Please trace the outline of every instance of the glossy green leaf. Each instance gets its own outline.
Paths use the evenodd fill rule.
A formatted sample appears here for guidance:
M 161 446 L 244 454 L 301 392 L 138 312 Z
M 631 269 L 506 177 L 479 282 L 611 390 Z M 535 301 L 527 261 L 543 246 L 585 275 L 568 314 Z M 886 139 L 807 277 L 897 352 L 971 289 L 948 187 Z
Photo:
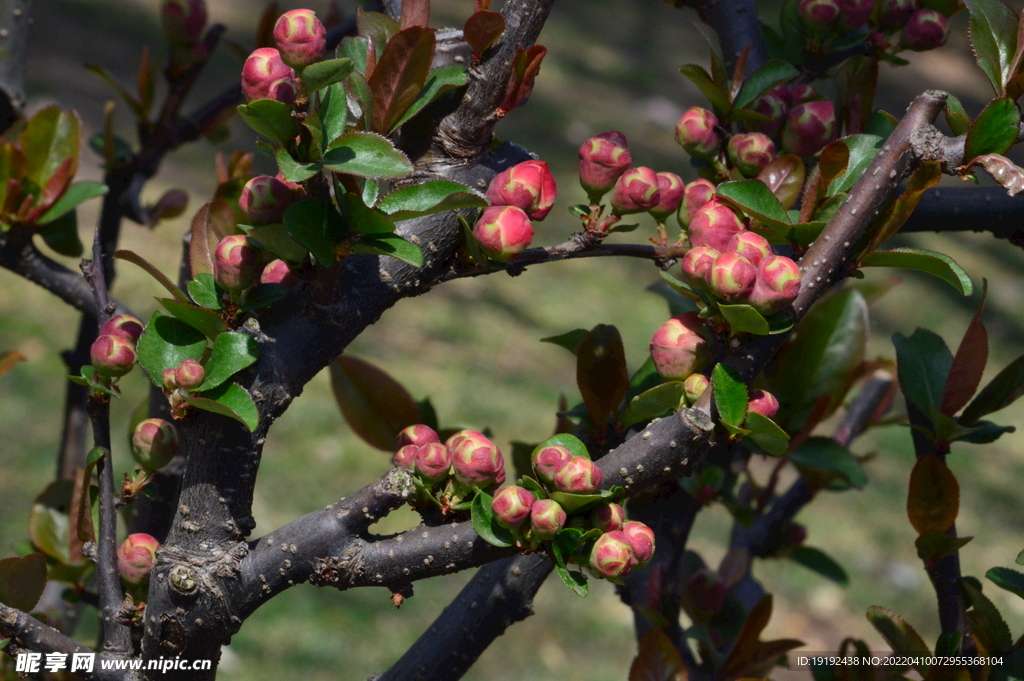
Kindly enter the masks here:
M 492 545 L 500 547 L 508 547 L 514 545 L 514 540 L 509 530 L 498 525 L 495 519 L 492 507 L 493 497 L 485 492 L 479 492 L 473 499 L 471 509 L 471 516 L 474 529 L 480 537 Z
M 724 91 L 728 87 L 729 75 L 726 69 L 724 56 L 718 35 L 714 28 L 706 24 L 696 20 L 693 25 L 701 34 L 708 46 L 712 78 L 714 83 Z
M 597 436 L 602 436 L 610 416 L 615 413 L 625 395 L 629 382 L 624 347 L 620 333 L 615 326 L 598 324 L 589 333 L 580 346 L 577 356 L 576 379 L 579 390 L 587 407 L 590 418 L 596 429 Z
M 967 133 L 970 127 L 971 120 L 960 100 L 951 94 L 947 93 L 946 99 L 944 107 L 944 113 L 946 122 L 953 134 L 959 136 Z
M 731 109 L 729 98 L 724 89 L 715 84 L 710 75 L 700 65 L 688 64 L 679 68 L 680 73 L 694 84 L 708 100 L 719 116 L 723 117 L 729 113 Z
M 299 133 L 299 125 L 297 121 L 292 115 L 292 107 L 285 103 L 270 99 L 260 99 L 245 105 L 238 105 L 238 111 L 240 116 L 245 123 L 257 133 L 278 144 L 287 147 L 293 144 L 295 138 Z
M 759 97 L 780 84 L 786 82 L 799 75 L 799 71 L 789 63 L 782 61 L 770 61 L 746 78 L 732 105 L 738 108 L 745 107 Z
M 314 176 L 321 168 L 321 162 L 302 163 L 295 160 L 286 148 L 278 148 L 275 154 L 276 161 L 283 177 L 286 181 L 298 183 L 306 180 Z
M 1024 354 L 1005 367 L 991 382 L 986 385 L 965 409 L 960 419 L 961 424 L 968 425 L 976 422 L 980 417 L 1000 410 L 1010 405 L 1024 394 Z
M 971 16 L 969 27 L 970 40 L 979 66 L 989 79 L 997 95 L 1002 94 L 1004 86 L 1014 74 L 1009 72 L 1017 47 L 1017 13 L 999 0 L 964 0 Z
M 730 337 L 742 333 L 748 333 L 754 335 L 769 335 L 769 325 L 763 315 L 748 304 L 719 304 L 718 308 L 730 326 Z
M 285 298 L 289 295 L 290 291 L 288 287 L 280 284 L 261 284 L 248 292 L 244 304 L 240 307 L 245 312 L 254 311 L 267 307 Z
M 309 250 L 291 237 L 283 223 L 251 227 L 243 227 L 251 240 L 263 249 L 280 259 L 294 263 L 302 263 L 308 260 Z
M 915 546 L 919 557 L 923 560 L 936 560 L 959 550 L 973 539 L 973 537 L 952 537 L 945 532 L 937 531 L 931 531 L 919 535 L 915 541 Z
M 354 63 L 351 59 L 343 57 L 324 61 L 308 65 L 302 71 L 301 77 L 302 83 L 308 92 L 314 92 L 326 87 L 339 83 L 350 75 L 354 69 Z
M 824 229 L 828 222 L 820 220 L 816 220 L 805 223 L 798 223 L 793 226 L 790 234 L 791 242 L 806 249 L 815 241 Z
M 988 444 L 999 439 L 1002 435 L 1015 432 L 1016 426 L 1002 426 L 986 420 L 980 420 L 973 423 L 971 427 L 966 429 L 965 434 L 960 434 L 956 437 L 956 441 L 977 444 Z
M 468 73 L 460 66 L 447 66 L 430 71 L 425 84 L 419 94 L 403 115 L 398 119 L 394 126 L 396 128 L 401 126 L 447 91 L 468 84 Z
M 80 204 L 87 200 L 107 193 L 108 188 L 104 183 L 86 181 L 72 184 L 62 196 L 39 218 L 38 223 L 44 225 L 65 215 L 76 208 Z
M 717 195 L 746 213 L 773 227 L 788 227 L 791 223 L 790 218 L 783 206 L 765 183 L 760 180 L 743 180 L 722 183 L 717 189 Z
M 350 232 L 365 234 L 387 234 L 395 231 L 395 226 L 393 222 L 379 212 L 365 205 L 360 195 L 353 193 L 343 194 L 340 202 L 343 207 L 348 228 Z
M 47 556 L 63 563 L 70 563 L 69 522 L 68 514 L 62 510 L 70 508 L 74 483 L 70 480 L 61 480 L 50 483 L 43 492 L 36 497 L 29 513 L 28 532 L 32 545 Z
M 865 133 L 878 136 L 886 140 L 895 129 L 898 121 L 893 115 L 881 110 L 873 112 L 864 129 Z
M 23 557 L 11 557 L 0 560 L 0 603 L 27 613 L 32 611 L 42 594 L 47 580 L 47 565 L 43 553 L 32 553 Z
M 394 452 L 396 439 L 401 430 L 419 422 L 419 408 L 404 386 L 383 370 L 368 362 L 348 355 L 341 355 L 333 361 L 330 367 L 332 391 L 345 419 L 356 435 L 375 448 L 388 452 Z
M 558 503 L 565 511 L 569 515 L 577 514 L 592 509 L 603 503 L 610 501 L 617 496 L 613 491 L 607 490 L 600 491 L 602 492 L 591 494 L 579 494 L 556 491 L 551 493 L 550 498 Z
M 254 431 L 259 423 L 259 414 L 253 399 L 245 389 L 234 383 L 228 382 L 199 396 L 190 396 L 185 398 L 186 402 L 193 407 L 232 418 L 244 424 L 250 431 Z
M 344 134 L 348 119 L 348 104 L 345 86 L 341 83 L 334 83 L 321 92 L 321 102 L 318 110 L 324 143 L 325 147 L 330 147 L 331 143 L 339 137 Z
M 386 138 L 376 134 L 367 132 L 351 132 L 336 139 L 324 156 L 324 165 L 331 171 L 364 177 L 377 178 L 392 178 L 402 176 L 412 171 L 412 165 L 407 157 Z
M 424 262 L 422 250 L 416 245 L 395 234 L 382 234 L 369 237 L 364 236 L 353 248 L 353 253 L 363 253 L 389 256 L 394 257 L 415 267 L 422 267 Z
M 109 395 L 112 397 L 120 397 L 120 393 L 115 386 L 112 387 L 96 380 L 95 379 L 95 369 L 90 365 L 83 365 L 79 376 L 69 375 L 68 380 L 79 385 L 90 388 L 98 394 L 101 393 Z
M 714 401 L 720 417 L 724 422 L 736 426 L 741 425 L 747 412 L 748 400 L 747 389 L 736 370 L 720 362 L 712 372 L 712 386 Z
M 576 329 L 559 335 L 540 339 L 541 342 L 551 343 L 569 350 L 574 356 L 578 355 L 580 347 L 589 333 L 586 329 Z
M 900 385 L 907 399 L 926 415 L 940 409 L 944 390 L 953 361 L 952 354 L 942 338 L 930 330 L 918 328 L 909 338 L 899 334 L 894 334 L 893 341 L 896 349 L 898 372 Z
M 154 385 L 162 387 L 162 374 L 165 369 L 175 368 L 185 359 L 201 360 L 208 341 L 205 335 L 188 324 L 176 318 L 156 311 L 138 342 L 137 349 L 140 364 L 145 369 Z
M 992 154 L 1000 155 L 1006 153 L 1013 145 L 1019 132 L 1020 112 L 1015 102 L 1006 96 L 990 102 L 971 125 L 966 138 L 964 150 L 964 159 L 966 163 L 980 156 Z
M 786 556 L 790 559 L 804 567 L 844 587 L 849 586 L 849 577 L 843 567 L 820 549 L 804 546 L 799 546 L 791 550 Z
M 227 332 L 218 334 L 214 341 L 211 353 L 204 366 L 205 377 L 203 382 L 195 391 L 202 392 L 216 388 L 240 371 L 248 367 L 258 359 L 259 349 L 255 339 L 245 334 L 236 332 Z
M 679 381 L 671 381 L 658 386 L 644 392 L 633 398 L 620 418 L 621 426 L 625 428 L 677 410 L 682 406 L 682 399 L 684 394 L 683 383 Z
M 790 460 L 814 486 L 827 486 L 831 489 L 841 490 L 850 487 L 861 489 L 867 484 L 867 478 L 859 461 L 844 447 L 830 438 L 820 437 L 811 437 L 790 453 Z M 832 485 L 832 481 L 839 481 L 841 485 Z
M 994 567 L 989 570 L 985 576 L 996 585 L 1024 599 L 1024 573 L 1009 568 L 1001 567 Z
M 216 285 L 212 274 L 206 273 L 201 273 L 196 275 L 187 285 L 189 295 L 195 303 L 209 309 L 221 309 L 221 294 Z
M 898 248 L 887 251 L 878 251 L 869 253 L 861 260 L 861 266 L 868 267 L 900 267 L 923 272 L 933 275 L 945 281 L 955 288 L 960 294 L 967 297 L 973 293 L 973 286 L 970 278 L 963 269 L 950 257 L 940 253 L 920 249 L 904 248 Z
M 773 456 L 782 456 L 786 454 L 789 448 L 789 435 L 770 419 L 756 412 L 748 412 L 742 425 L 751 432 L 747 437 L 752 440 L 766 452 Z
M 213 310 L 169 299 L 156 299 L 170 314 L 201 332 L 208 338 L 212 340 L 227 329 L 227 325 L 221 315 Z
M 321 199 L 311 198 L 289 206 L 284 213 L 283 224 L 288 234 L 299 244 L 307 249 L 322 266 L 330 266 L 335 260 L 335 248 L 346 235 L 346 224 L 330 202 Z
M 536 446 L 531 453 L 531 457 L 543 448 L 551 446 L 560 446 L 564 447 L 574 456 L 581 456 L 590 460 L 590 455 L 585 445 L 579 438 L 569 433 L 560 433 L 549 438 Z
M 860 134 L 844 138 L 838 142 L 844 144 L 848 151 L 848 156 L 845 171 L 829 183 L 827 190 L 828 195 L 848 191 L 861 177 L 867 168 L 877 155 L 883 144 L 884 140 L 878 136 L 866 134 Z
M 391 192 L 382 198 L 376 207 L 395 221 L 398 221 L 459 208 L 476 208 L 488 206 L 488 202 L 482 195 L 463 184 L 447 180 L 435 180 L 407 187 Z
M 37 187 L 43 188 L 48 181 L 68 159 L 73 159 L 68 171 L 72 177 L 77 169 L 80 147 L 80 120 L 76 111 L 49 106 L 42 109 L 30 118 L 19 136 L 20 148 L 24 155 L 26 178 Z
M 79 257 L 83 255 L 84 248 L 79 236 L 77 225 L 77 215 L 75 211 L 71 211 L 39 228 L 38 234 L 51 249 L 60 254 L 70 257 Z

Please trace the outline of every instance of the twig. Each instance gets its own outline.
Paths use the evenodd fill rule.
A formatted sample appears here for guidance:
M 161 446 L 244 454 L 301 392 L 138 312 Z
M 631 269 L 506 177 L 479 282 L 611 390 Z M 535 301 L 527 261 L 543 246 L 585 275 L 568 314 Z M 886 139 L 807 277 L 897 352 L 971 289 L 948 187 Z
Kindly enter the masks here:
M 763 36 L 760 20 L 756 11 L 753 0 L 699 0 L 692 4 L 704 22 L 713 27 L 718 34 L 726 64 L 727 72 L 732 73 L 739 55 L 746 47 L 750 48 L 745 71 L 748 76 L 768 61 L 769 57 Z

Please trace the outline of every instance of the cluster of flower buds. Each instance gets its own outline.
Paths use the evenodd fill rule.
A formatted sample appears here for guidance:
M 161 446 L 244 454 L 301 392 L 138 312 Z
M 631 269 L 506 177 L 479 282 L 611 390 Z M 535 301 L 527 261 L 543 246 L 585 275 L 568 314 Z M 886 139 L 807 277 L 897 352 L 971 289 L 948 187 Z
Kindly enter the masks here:
M 489 257 L 500 262 L 509 262 L 531 245 L 534 231 L 530 220 L 542 221 L 553 208 L 557 192 L 555 180 L 546 162 L 530 160 L 518 164 L 501 172 L 492 179 L 485 196 L 492 205 L 483 211 L 474 228 L 473 232 L 483 252 Z
M 809 31 L 818 36 L 826 34 L 841 34 L 864 27 L 870 23 L 873 30 L 871 42 L 884 51 L 906 49 L 921 51 L 934 49 L 943 45 L 948 37 L 949 29 L 947 17 L 935 9 L 921 7 L 919 0 L 880 0 L 876 15 L 874 0 L 799 0 L 797 7 L 798 14 Z M 890 41 L 889 37 L 897 33 L 899 39 Z
M 496 521 L 500 525 L 512 531 L 523 544 L 539 545 L 540 542 L 553 539 L 556 533 L 566 525 L 567 515 L 562 506 L 552 499 L 539 499 L 531 492 L 523 487 L 513 485 L 501 488 L 493 498 L 492 507 Z
M 306 9 L 296 9 L 284 13 L 278 20 L 273 31 L 276 47 L 260 48 L 251 53 L 244 63 L 242 74 L 242 89 L 248 102 L 260 99 L 272 99 L 290 104 L 294 103 L 300 92 L 302 70 L 307 66 L 323 59 L 326 48 L 326 30 L 313 11 Z
M 185 399 L 186 395 L 200 387 L 206 378 L 205 369 L 197 360 L 186 358 L 180 362 L 178 366 L 164 369 L 161 376 L 163 390 L 170 404 L 172 416 L 177 419 L 183 416 L 187 405 Z M 137 456 L 138 462 L 151 470 L 155 469 L 148 466 Z M 160 419 L 149 419 L 154 422 Z
M 608 579 L 622 579 L 635 567 L 644 567 L 653 555 L 655 547 L 655 537 L 652 529 L 643 523 L 636 521 L 627 521 L 622 525 L 621 529 L 605 532 L 595 541 L 590 553 L 589 566 L 595 574 Z
M 138 319 L 130 315 L 118 315 L 107 321 L 99 330 L 97 339 L 91 346 L 90 357 L 93 370 L 102 380 L 109 382 L 130 372 L 137 360 L 136 345 L 145 328 Z
M 164 0 L 161 6 L 161 23 L 164 35 L 170 47 L 169 68 L 173 74 L 179 74 L 208 57 L 208 51 L 202 40 L 208 16 L 205 0 Z
M 180 447 L 179 437 L 176 427 L 168 421 L 158 418 L 150 418 L 139 422 L 134 429 L 132 439 L 132 450 L 135 460 L 146 470 L 152 471 L 166 466 L 177 453 Z
M 143 533 L 136 533 L 128 536 L 118 549 L 117 553 L 118 561 L 118 568 L 123 581 L 131 585 L 140 585 L 148 580 L 156 560 L 156 552 L 160 547 L 160 543 L 151 535 Z
M 761 96 L 753 105 L 754 110 L 768 117 L 768 121 L 748 122 L 749 129 L 780 141 L 784 151 L 803 157 L 813 156 L 837 137 L 838 129 L 834 104 L 815 91 L 811 86 L 804 84 L 781 85 Z M 758 142 L 748 141 L 743 147 L 751 149 L 749 159 L 743 157 L 742 162 L 750 167 L 744 169 L 736 158 L 732 161 L 747 176 L 757 176 L 752 171 L 757 162 L 763 158 L 766 146 L 760 138 Z M 773 143 L 771 150 L 773 156 L 776 148 Z

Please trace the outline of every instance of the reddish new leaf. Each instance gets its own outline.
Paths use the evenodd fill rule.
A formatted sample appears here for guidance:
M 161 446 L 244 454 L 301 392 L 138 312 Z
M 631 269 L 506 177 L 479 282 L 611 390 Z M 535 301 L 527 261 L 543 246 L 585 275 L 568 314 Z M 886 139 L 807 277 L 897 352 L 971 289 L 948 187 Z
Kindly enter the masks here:
M 954 522 L 958 514 L 959 502 L 959 486 L 955 477 L 944 462 L 934 455 L 927 454 L 919 458 L 910 476 L 907 511 L 911 524 L 920 535 L 929 532 L 946 532 Z
M 986 154 L 973 159 L 965 170 L 969 170 L 977 165 L 981 166 L 1001 185 L 1006 188 L 1009 195 L 1013 197 L 1024 190 L 1024 170 L 1005 157 L 999 154 Z
M 739 54 L 734 68 L 729 95 L 730 102 L 734 102 L 742 87 L 744 80 L 744 76 L 746 69 L 746 65 L 749 55 L 751 45 L 746 45 Z
M 541 63 L 547 52 L 546 47 L 535 45 L 526 50 L 517 46 L 513 61 L 513 71 L 507 88 L 505 97 L 499 109 L 501 115 L 506 114 L 517 107 L 532 94 L 535 78 L 539 71 Z
M 412 27 L 428 27 L 430 11 L 430 0 L 403 0 L 400 18 L 400 28 L 404 29 Z
M 214 267 L 213 248 L 210 241 L 209 214 L 211 202 L 206 202 L 197 212 L 192 221 L 189 252 L 191 272 L 193 277 L 201 273 L 214 274 Z
M 373 447 L 389 452 L 394 452 L 397 435 L 402 429 L 420 422 L 420 414 L 418 406 L 406 389 L 386 372 L 368 362 L 350 356 L 340 355 L 330 366 L 332 389 L 343 415 L 356 434 Z
M 623 342 L 620 334 L 616 326 L 600 324 L 592 329 L 580 346 L 577 356 L 577 383 L 596 433 L 600 438 L 604 434 L 609 417 L 618 408 L 626 393 L 629 382 Z
M 747 661 L 755 652 L 760 644 L 759 640 L 761 633 L 767 625 L 770 619 L 773 607 L 772 594 L 767 594 L 754 606 L 746 620 L 719 672 L 720 678 L 731 678 L 748 666 Z
M 73 178 L 74 160 L 68 157 L 58 168 L 48 180 L 37 202 L 37 207 L 32 213 L 31 221 L 38 219 L 59 198 L 66 192 Z
M 21 558 L 15 557 L 0 560 L 0 602 L 24 612 L 29 612 L 36 605 L 45 587 L 47 571 L 45 557 L 40 553 L 33 553 Z
M 475 5 L 475 11 L 488 10 L 490 5 L 491 0 L 476 0 Z
M 479 60 L 484 52 L 500 38 L 505 29 L 505 21 L 503 15 L 497 12 L 481 10 L 472 14 L 465 22 L 463 31 L 465 40 L 472 49 L 474 60 Z
M 388 42 L 368 82 L 372 97 L 372 120 L 373 130 L 382 134 L 388 134 L 414 102 L 422 90 L 427 79 L 435 48 L 435 37 L 432 29 L 416 26 L 401 30 Z
M 686 681 L 689 675 L 680 654 L 664 631 L 656 627 L 651 627 L 642 637 L 639 646 L 638 654 L 631 665 L 628 681 Z
M 762 169 L 757 178 L 765 183 L 786 210 L 793 207 L 798 199 L 802 190 L 806 174 L 804 162 L 796 155 L 784 155 L 776 158 Z
M 948 416 L 953 416 L 968 403 L 975 393 L 980 383 L 988 358 L 988 342 L 987 331 L 981 317 L 987 295 L 987 280 L 983 280 L 983 293 L 977 309 L 967 329 L 955 355 L 943 393 L 941 412 Z

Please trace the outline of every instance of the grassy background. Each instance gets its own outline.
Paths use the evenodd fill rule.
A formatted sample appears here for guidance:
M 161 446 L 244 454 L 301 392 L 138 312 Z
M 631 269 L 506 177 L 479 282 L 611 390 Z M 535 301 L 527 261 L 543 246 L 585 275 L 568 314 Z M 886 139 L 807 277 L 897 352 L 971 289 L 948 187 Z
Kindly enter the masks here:
M 646 262 L 588 260 L 537 266 L 514 280 L 502 275 L 449 283 L 423 297 L 402 302 L 359 338 L 350 351 L 387 368 L 418 398 L 430 395 L 444 423 L 492 428 L 503 449 L 510 440 L 538 441 L 551 432 L 559 393 L 576 399 L 571 356 L 537 339 L 579 327 L 612 322 L 622 330 L 631 369 L 643 362 L 651 333 L 668 316 L 662 299 L 643 290 L 658 277 Z M 559 243 L 575 226 L 562 207 L 584 200 L 574 178 L 577 145 L 589 135 L 613 128 L 627 133 L 636 163 L 694 178 L 684 156 L 672 140 L 672 126 L 684 108 L 701 103 L 700 95 L 675 70 L 681 63 L 707 61 L 692 25 L 696 15 L 653 0 L 559 0 L 540 40 L 550 49 L 531 102 L 501 124 L 499 134 L 534 149 L 555 168 L 561 190 L 558 209 L 538 230 L 537 243 Z M 766 635 L 801 638 L 810 650 L 830 650 L 847 634 L 883 647 L 862 613 L 873 603 L 899 610 L 932 642 L 938 631 L 933 592 L 912 546 L 915 535 L 902 509 L 913 456 L 906 428 L 894 426 L 873 431 L 854 444 L 855 452 L 878 454 L 866 467 L 871 483 L 864 491 L 824 495 L 798 518 L 810 528 L 809 542 L 836 557 L 851 573 L 851 585 L 844 590 L 790 563 L 759 562 L 755 573 L 776 596 L 776 611 Z M 359 679 L 383 670 L 401 654 L 469 578 L 466 574 L 416 584 L 416 595 L 396 612 L 382 588 L 342 593 L 303 585 L 283 594 L 254 615 L 233 640 L 221 668 L 221 678 Z M 9 273 L 0 271 L 0 349 L 18 349 L 31 358 L 0 382 L 0 557 L 24 538 L 30 500 L 52 478 L 64 387 L 58 353 L 73 342 L 78 316 L 46 293 Z M 130 84 L 144 44 L 159 50 L 158 0 L 38 0 L 28 81 L 32 109 L 52 102 L 78 109 L 90 134 L 99 128 L 103 103 L 111 96 L 81 65 L 101 63 Z M 335 407 L 326 375 L 320 375 L 271 430 L 255 500 L 258 535 L 357 489 L 388 469 L 389 459 L 352 436 Z M 623 679 L 634 652 L 630 614 L 607 584 L 599 583 L 583 601 L 553 580 L 539 592 L 533 617 L 513 628 L 469 673 L 470 679 Z M 980 576 L 993 565 L 1010 565 L 1024 543 L 1017 493 L 1024 479 L 1024 432 L 987 446 L 957 445 L 949 463 L 961 481 L 960 533 L 977 537 L 961 554 L 965 573 Z M 988 378 L 1024 350 L 1020 276 L 1024 251 L 979 233 L 923 235 L 900 240 L 956 257 L 978 284 L 987 276 L 991 291 L 986 315 L 992 347 Z M 943 335 L 954 349 L 976 305 L 936 281 L 899 272 L 904 283 L 875 304 L 871 356 L 894 357 L 890 335 L 924 325 Z M 879 105 L 898 115 L 917 92 L 934 87 L 952 90 L 974 114 L 983 106 L 988 88 L 970 57 L 962 16 L 946 49 L 912 57 L 913 66 L 899 70 L 883 67 Z M 150 201 L 171 186 L 188 188 L 195 209 L 213 192 L 213 149 L 204 141 L 176 152 L 143 194 Z M 149 231 L 126 223 L 123 244 L 173 272 L 186 216 Z M 713 565 L 723 556 L 730 518 L 717 506 L 700 515 L 691 544 Z M 210 16 L 231 26 L 227 38 L 249 45 L 259 5 L 238 0 L 213 0 Z M 130 266 L 121 266 L 115 293 L 142 315 L 153 311 L 157 285 Z M 240 60 L 221 49 L 194 102 L 238 76 Z M 124 433 L 129 412 L 143 396 L 144 378 L 137 372 L 125 380 L 125 398 L 115 406 L 115 433 Z M 472 9 L 472 0 L 435 0 L 434 25 L 459 25 Z M 1024 603 L 990 586 L 986 588 L 1018 636 L 1024 626 Z M 231 139 L 216 149 L 252 148 L 253 135 L 237 124 Z M 83 236 L 88 239 L 98 205 L 95 201 L 79 212 Z M 82 177 L 99 179 L 97 158 L 86 151 Z M 1019 423 L 1024 412 L 1019 405 L 998 415 L 1001 423 Z M 414 521 L 401 511 L 383 523 L 390 531 Z M 119 106 L 118 128 L 132 134 L 126 108 Z M 653 225 L 643 225 L 632 240 L 653 235 Z M 114 454 L 126 469 L 131 461 L 123 448 Z

